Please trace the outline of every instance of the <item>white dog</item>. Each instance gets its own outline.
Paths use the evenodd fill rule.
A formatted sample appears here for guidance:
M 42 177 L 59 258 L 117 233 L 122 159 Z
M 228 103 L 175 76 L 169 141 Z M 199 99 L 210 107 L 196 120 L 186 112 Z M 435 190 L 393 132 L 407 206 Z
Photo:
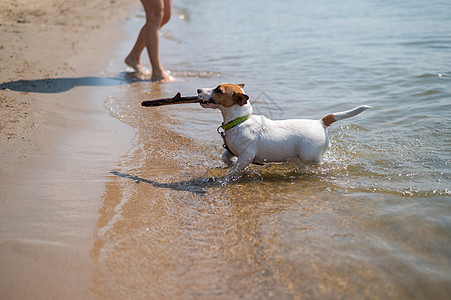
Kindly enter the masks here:
M 242 171 L 251 163 L 281 162 L 293 158 L 298 158 L 302 161 L 318 163 L 330 144 L 326 128 L 334 122 L 357 115 L 370 107 L 365 105 L 346 111 L 327 115 L 320 120 L 297 119 L 283 120 L 271 120 L 259 115 L 252 115 L 252 107 L 248 100 L 249 98 L 243 91 L 244 84 L 222 84 L 213 89 L 197 89 L 202 108 L 220 109 L 223 117 L 223 125 L 219 127 L 218 132 L 223 136 L 225 150 L 222 156 L 223 162 L 232 167 L 229 173 L 234 174 Z

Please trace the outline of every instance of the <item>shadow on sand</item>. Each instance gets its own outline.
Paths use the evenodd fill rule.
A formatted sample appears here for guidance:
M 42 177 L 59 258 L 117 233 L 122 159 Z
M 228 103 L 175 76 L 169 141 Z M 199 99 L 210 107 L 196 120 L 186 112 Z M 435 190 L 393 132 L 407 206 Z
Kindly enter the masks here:
M 162 183 L 142 178 L 132 175 L 115 171 L 112 171 L 109 173 L 123 178 L 133 179 L 137 183 L 145 183 L 153 185 L 154 187 L 171 189 L 177 191 L 186 191 L 196 195 L 204 195 L 207 193 L 207 189 L 213 187 L 221 186 L 221 182 L 213 178 L 199 178 L 187 181 L 170 183 Z
M 0 84 L 0 90 L 8 89 L 13 91 L 39 93 L 59 93 L 68 91 L 79 86 L 116 86 L 128 84 L 133 82 L 146 81 L 150 81 L 141 77 L 140 78 L 136 72 L 122 72 L 116 77 L 107 77 L 93 76 L 73 78 L 54 78 L 30 80 L 21 80 L 5 82 Z

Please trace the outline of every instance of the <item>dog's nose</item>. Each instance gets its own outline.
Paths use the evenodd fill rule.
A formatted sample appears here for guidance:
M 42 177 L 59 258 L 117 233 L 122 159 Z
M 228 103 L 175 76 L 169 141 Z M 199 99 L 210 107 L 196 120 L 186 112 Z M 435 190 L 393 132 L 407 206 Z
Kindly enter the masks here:
M 197 89 L 197 93 L 199 94 L 203 91 L 201 89 Z

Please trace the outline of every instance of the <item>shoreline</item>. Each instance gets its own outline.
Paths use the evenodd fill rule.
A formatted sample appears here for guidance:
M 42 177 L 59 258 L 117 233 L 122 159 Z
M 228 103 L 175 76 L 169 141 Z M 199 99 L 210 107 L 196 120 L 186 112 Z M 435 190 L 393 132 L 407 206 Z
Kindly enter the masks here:
M 104 107 L 104 100 L 118 85 L 98 75 L 111 60 L 119 42 L 125 38 L 125 31 L 119 27 L 139 8 L 139 2 L 131 4 L 124 0 L 105 3 L 101 1 L 83 1 L 73 8 L 71 3 L 46 1 L 3 1 L 0 8 L 3 13 L 0 29 L 0 57 L 2 64 L 0 71 L 0 146 L 0 208 L 0 250 L 2 254 L 0 261 L 0 298 L 10 299 L 93 298 L 89 279 L 94 265 L 89 252 L 93 242 L 94 229 L 107 179 L 105 169 L 110 170 L 128 148 L 134 131 L 110 115 Z

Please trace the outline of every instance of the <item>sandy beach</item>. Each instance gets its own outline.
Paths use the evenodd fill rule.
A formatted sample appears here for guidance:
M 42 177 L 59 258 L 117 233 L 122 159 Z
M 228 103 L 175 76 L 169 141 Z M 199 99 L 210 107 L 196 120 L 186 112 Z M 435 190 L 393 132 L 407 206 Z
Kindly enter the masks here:
M 99 202 L 87 200 L 100 199 L 104 188 L 102 165 L 106 166 L 114 163 L 127 145 L 127 139 L 115 143 L 118 138 L 131 137 L 131 132 L 123 124 L 112 118 L 104 108 L 104 98 L 114 84 L 103 82 L 99 74 L 109 61 L 117 43 L 124 38 L 124 33 L 119 27 L 140 5 L 139 1 L 133 2 L 123 0 L 109 1 L 83 1 L 73 2 L 49 0 L 27 0 L 13 1 L 8 0 L 0 2 L 0 229 L 0 299 L 86 299 L 93 296 L 88 287 L 89 274 L 92 263 L 88 253 Z M 92 224 L 80 222 L 79 216 L 84 216 L 84 220 L 92 218 Z M 74 200 L 73 207 L 62 207 L 67 204 L 70 199 Z M 67 198 L 63 201 L 59 201 L 62 194 Z M 97 155 L 89 155 L 93 150 Z

